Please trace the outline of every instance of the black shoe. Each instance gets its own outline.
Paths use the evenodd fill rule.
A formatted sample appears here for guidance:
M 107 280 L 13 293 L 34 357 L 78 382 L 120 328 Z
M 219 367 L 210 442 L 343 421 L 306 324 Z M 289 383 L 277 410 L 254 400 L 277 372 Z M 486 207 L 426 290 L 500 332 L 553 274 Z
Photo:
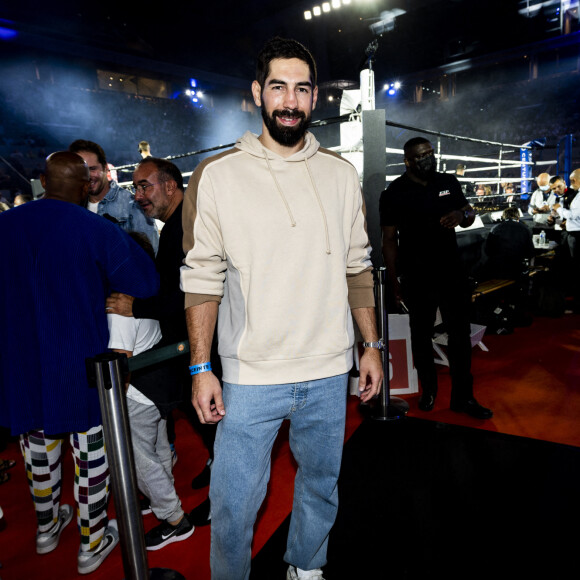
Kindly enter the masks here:
M 419 409 L 426 412 L 431 411 L 434 407 L 435 400 L 436 396 L 432 393 L 423 392 L 420 398 L 418 405 Z
M 146 515 L 152 513 L 152 511 L 149 498 L 143 496 L 139 501 L 141 513 L 142 515 Z
M 211 523 L 211 508 L 210 499 L 208 498 L 189 513 L 189 519 L 191 523 L 198 527 L 202 527 Z
M 483 420 L 493 418 L 493 411 L 480 405 L 474 398 L 472 398 L 462 404 L 451 404 L 450 408 L 452 411 L 460 413 L 465 413 L 474 418 Z
M 203 470 L 192 480 L 191 485 L 192 489 L 201 489 L 209 485 L 210 481 L 211 473 L 211 465 L 213 461 L 210 457 Z
M 193 534 L 195 527 L 190 521 L 187 514 L 185 514 L 179 524 L 175 526 L 166 521 L 163 522 L 145 534 L 145 539 L 146 549 L 150 551 L 158 550 L 169 544 L 187 539 Z

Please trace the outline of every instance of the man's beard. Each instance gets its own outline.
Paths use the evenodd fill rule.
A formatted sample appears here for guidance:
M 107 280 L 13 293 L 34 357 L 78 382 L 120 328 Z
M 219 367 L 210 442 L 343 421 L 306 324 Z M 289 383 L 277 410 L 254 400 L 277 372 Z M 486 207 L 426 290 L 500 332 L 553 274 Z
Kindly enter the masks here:
M 94 197 L 98 197 L 104 189 L 107 182 L 106 180 L 100 179 L 101 180 L 95 182 L 91 181 L 89 187 L 89 196 Z
M 262 117 L 270 135 L 278 144 L 285 146 L 292 147 L 298 144 L 303 139 L 311 120 L 311 116 L 307 117 L 302 111 L 280 110 L 274 110 L 270 117 L 263 106 L 261 110 Z M 299 118 L 300 122 L 296 125 L 292 127 L 282 126 L 277 123 L 276 117 L 284 117 Z

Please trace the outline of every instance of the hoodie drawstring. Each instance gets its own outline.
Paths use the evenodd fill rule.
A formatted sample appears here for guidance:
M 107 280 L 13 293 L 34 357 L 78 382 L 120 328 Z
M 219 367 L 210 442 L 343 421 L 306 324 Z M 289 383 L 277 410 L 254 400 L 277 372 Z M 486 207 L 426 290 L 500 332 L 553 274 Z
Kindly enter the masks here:
M 331 254 L 327 219 L 324 208 L 309 166 L 308 160 L 305 156 L 304 160 L 307 170 L 318 204 L 321 214 L 324 227 L 326 246 L 326 253 Z M 270 162 L 267 151 L 264 148 L 264 154 L 269 171 L 273 179 L 280 197 L 282 200 L 285 206 L 290 219 L 291 227 L 295 227 L 296 223 L 286 198 L 279 184 Z
M 304 161 L 311 181 L 320 210 L 322 217 L 325 232 L 326 248 L 326 253 L 331 255 L 329 236 L 328 226 L 327 219 L 322 202 L 319 195 L 318 191 L 309 166 L 308 159 L 305 157 Z
M 264 148 L 265 157 L 269 171 L 272 176 L 279 194 L 285 206 L 290 219 L 291 226 L 295 228 L 296 224 L 288 203 L 280 187 L 277 179 L 272 169 L 268 156 L 267 152 Z

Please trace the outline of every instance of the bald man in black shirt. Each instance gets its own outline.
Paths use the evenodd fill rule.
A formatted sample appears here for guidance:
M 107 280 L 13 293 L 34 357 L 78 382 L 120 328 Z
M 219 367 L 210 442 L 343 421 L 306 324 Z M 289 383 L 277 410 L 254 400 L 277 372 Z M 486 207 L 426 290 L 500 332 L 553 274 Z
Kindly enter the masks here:
M 467 202 L 455 176 L 435 172 L 436 165 L 433 148 L 427 139 L 416 137 L 404 145 L 406 173 L 394 181 L 381 195 L 380 212 L 383 235 L 383 254 L 393 295 L 398 305 L 404 300 L 409 310 L 413 354 L 422 390 L 419 407 L 423 411 L 433 410 L 437 391 L 437 374 L 434 360 L 432 341 L 436 311 L 438 306 L 449 337 L 448 353 L 452 383 L 451 410 L 464 413 L 479 419 L 490 419 L 493 415 L 492 411 L 480 405 L 473 396 L 473 378 L 471 372 L 471 351 L 469 309 L 469 294 L 466 277 L 462 270 L 454 227 L 467 227 L 473 223 L 475 215 L 472 207 Z M 400 273 L 402 283 L 397 279 Z

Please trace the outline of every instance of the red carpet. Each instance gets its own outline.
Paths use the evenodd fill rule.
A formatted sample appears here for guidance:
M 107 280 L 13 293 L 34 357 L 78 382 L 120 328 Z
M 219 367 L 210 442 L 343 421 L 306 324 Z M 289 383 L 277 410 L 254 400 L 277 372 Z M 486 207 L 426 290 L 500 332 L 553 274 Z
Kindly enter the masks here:
M 406 397 L 411 406 L 410 416 L 576 446 L 580 446 L 580 427 L 577 419 L 580 413 L 580 316 L 568 315 L 560 319 L 536 318 L 530 327 L 517 329 L 513 334 L 505 336 L 486 335 L 483 340 L 490 352 L 484 352 L 476 347 L 473 352 L 473 366 L 476 396 L 480 402 L 494 410 L 494 418 L 489 421 L 480 421 L 449 411 L 449 370 L 440 366 L 440 391 L 434 410 L 428 414 L 416 410 L 417 395 Z M 4 580 L 68 580 L 79 577 L 76 571 L 76 554 L 78 547 L 78 534 L 73 523 L 63 532 L 58 550 L 40 557 L 34 551 L 35 520 L 18 446 L 12 442 L 1 457 L 18 459 L 18 465 L 11 470 L 12 480 L 0 487 L 0 505 L 4 510 L 7 528 L 0 533 L 0 577 Z M 275 448 L 270 489 L 256 527 L 254 546 L 254 554 L 261 548 L 291 510 L 294 466 L 285 435 L 287 431 L 282 431 Z M 189 580 L 209 580 L 209 527 L 197 528 L 191 539 L 148 554 L 149 567 L 174 568 Z M 192 477 L 201 471 L 207 458 L 199 439 L 184 417 L 179 415 L 176 420 L 178 461 L 174 470 L 177 488 L 186 510 L 191 510 L 206 498 L 207 490 L 191 490 L 190 483 Z M 116 580 L 124 578 L 120 549 L 116 548 L 100 568 L 88 577 L 95 580 Z M 68 453 L 64 465 L 63 502 L 73 504 L 72 489 L 72 461 Z M 347 437 L 353 433 L 361 421 L 356 397 L 349 397 Z M 144 518 L 145 531 L 156 525 L 155 516 L 149 515 Z M 114 517 L 112 502 L 109 516 Z

